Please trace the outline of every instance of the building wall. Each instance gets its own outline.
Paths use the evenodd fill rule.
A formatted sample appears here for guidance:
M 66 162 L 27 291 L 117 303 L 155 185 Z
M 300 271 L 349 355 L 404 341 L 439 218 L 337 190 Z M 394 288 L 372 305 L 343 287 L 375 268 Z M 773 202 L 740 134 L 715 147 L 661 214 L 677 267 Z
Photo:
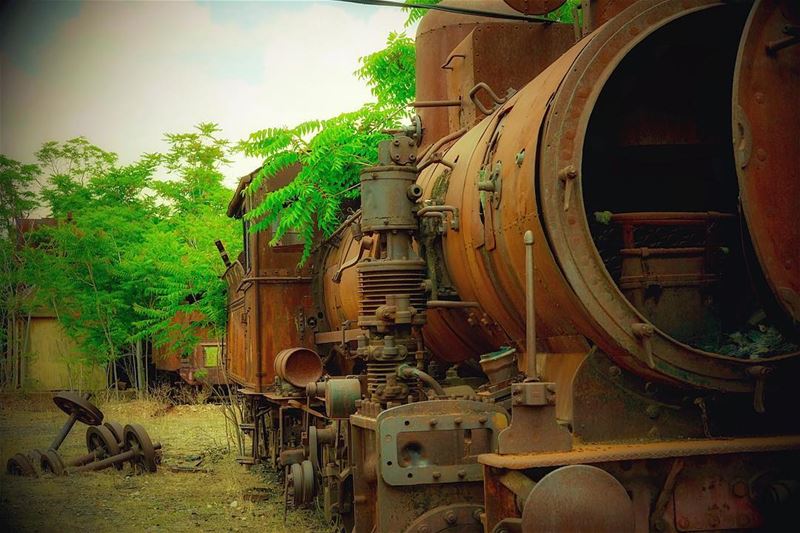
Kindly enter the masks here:
M 82 364 L 75 344 L 65 333 L 54 317 L 31 317 L 28 333 L 24 383 L 26 389 L 37 391 L 49 391 L 70 389 L 95 390 L 106 388 L 106 369 L 98 365 L 89 366 Z

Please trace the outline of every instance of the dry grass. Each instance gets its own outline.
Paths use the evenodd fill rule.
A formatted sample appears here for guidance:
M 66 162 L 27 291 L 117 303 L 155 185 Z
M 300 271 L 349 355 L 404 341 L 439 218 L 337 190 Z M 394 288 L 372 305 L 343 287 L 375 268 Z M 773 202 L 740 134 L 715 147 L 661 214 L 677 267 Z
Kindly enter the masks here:
M 78 474 L 63 478 L 43 477 L 36 479 L 12 477 L 3 473 L 0 479 L 0 531 L 105 531 L 117 533 L 131 531 L 242 531 L 295 532 L 328 530 L 317 513 L 309 510 L 290 511 L 284 524 L 281 488 L 274 474 L 261 475 L 249 472 L 235 462 L 235 454 L 227 441 L 221 407 L 217 405 L 177 405 L 138 400 L 126 402 L 97 402 L 107 419 L 124 423 L 137 422 L 143 424 L 154 441 L 160 441 L 163 446 L 163 463 L 157 474 L 134 476 L 127 468 L 122 473 L 111 469 L 101 472 Z M 13 397 L 5 396 L 0 399 L 0 457 L 4 472 L 5 463 L 13 454 L 35 448 L 45 449 L 66 418 L 46 396 Z M 77 424 L 59 450 L 64 457 L 71 458 L 85 453 L 85 426 Z M 201 467 L 209 471 L 200 473 L 172 473 L 168 467 L 185 463 L 188 457 L 203 456 Z M 271 495 L 265 502 L 244 501 L 245 492 L 257 486 Z

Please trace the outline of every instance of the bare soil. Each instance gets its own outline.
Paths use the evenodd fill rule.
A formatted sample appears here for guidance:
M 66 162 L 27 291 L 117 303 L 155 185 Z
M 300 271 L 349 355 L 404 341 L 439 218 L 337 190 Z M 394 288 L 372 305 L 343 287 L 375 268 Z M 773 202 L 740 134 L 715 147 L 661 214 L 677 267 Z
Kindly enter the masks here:
M 249 471 L 235 462 L 236 450 L 226 434 L 225 421 L 221 406 L 211 404 L 168 407 L 152 401 L 95 401 L 107 419 L 124 424 L 138 422 L 144 426 L 154 442 L 162 442 L 163 458 L 157 474 L 135 475 L 127 465 L 122 472 L 113 469 L 55 477 L 24 478 L 5 474 L 6 461 L 16 453 L 38 448 L 44 451 L 67 418 L 46 395 L 0 396 L 0 457 L 3 472 L 0 476 L 0 531 L 83 532 L 232 531 L 303 532 L 329 531 L 316 509 L 289 510 L 284 523 L 282 487 L 275 473 L 257 469 Z M 85 425 L 77 423 L 59 450 L 63 458 L 73 458 L 86 453 Z M 192 465 L 198 462 L 203 472 L 172 472 L 169 467 Z M 253 491 L 267 495 L 263 501 L 251 501 L 245 496 Z

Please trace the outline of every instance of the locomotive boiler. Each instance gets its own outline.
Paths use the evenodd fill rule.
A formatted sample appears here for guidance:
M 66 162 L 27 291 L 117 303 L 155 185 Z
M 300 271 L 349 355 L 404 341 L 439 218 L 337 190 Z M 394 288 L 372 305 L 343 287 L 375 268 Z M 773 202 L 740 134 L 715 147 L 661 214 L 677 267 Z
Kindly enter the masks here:
M 417 34 L 417 115 L 412 126 L 381 144 L 377 164 L 362 171 L 360 205 L 333 236 L 317 245 L 313 266 L 295 272 L 299 247 L 266 247 L 270 234 L 246 234 L 245 256 L 228 270 L 231 295 L 227 366 L 246 400 L 251 452 L 242 462 L 269 462 L 284 469 L 287 501 L 301 504 L 320 497 L 326 515 L 350 532 L 668 531 L 783 530 L 791 526 L 800 487 L 798 422 L 791 407 L 797 403 L 800 225 L 800 181 L 798 4 L 790 1 L 723 2 L 708 0 L 584 1 L 582 26 L 429 12 Z M 540 15 L 563 3 L 549 0 L 446 2 L 501 14 Z M 252 199 L 235 196 L 228 214 L 240 216 Z

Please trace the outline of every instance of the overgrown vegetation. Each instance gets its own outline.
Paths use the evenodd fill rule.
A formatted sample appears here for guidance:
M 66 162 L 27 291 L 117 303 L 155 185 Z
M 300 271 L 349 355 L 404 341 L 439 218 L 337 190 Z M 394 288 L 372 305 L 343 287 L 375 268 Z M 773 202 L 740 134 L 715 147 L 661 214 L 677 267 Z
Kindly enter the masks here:
M 355 74 L 367 83 L 377 101 L 329 119 L 309 121 L 290 128 L 272 128 L 255 132 L 238 146 L 245 154 L 263 159 L 263 166 L 246 191 L 251 194 L 263 187 L 270 191 L 246 216 L 251 220 L 251 231 L 262 231 L 271 227 L 275 229 L 271 242 L 276 243 L 288 232 L 298 232 L 304 240 L 303 263 L 307 260 L 318 233 L 325 237 L 336 229 L 341 220 L 343 201 L 359 197 L 358 185 L 361 168 L 376 161 L 378 143 L 389 136 L 383 131 L 396 128 L 409 116 L 408 104 L 413 101 L 415 90 L 415 51 L 413 41 L 404 34 L 391 33 L 386 48 L 360 59 L 360 67 Z M 269 190 L 268 180 L 295 163 L 301 165 L 297 177 L 285 187 Z
M 219 131 L 215 124 L 200 124 L 195 132 L 167 135 L 169 150 L 159 154 L 146 154 L 132 164 L 120 165 L 115 154 L 102 149 L 83 138 L 47 143 L 36 153 L 37 166 L 25 166 L 3 158 L 4 181 L 14 182 L 17 192 L 16 206 L 6 219 L 23 218 L 32 207 L 33 195 L 27 191 L 33 180 L 41 177 L 46 184 L 38 197 L 50 211 L 54 222 L 22 234 L 28 242 L 18 245 L 16 232 L 8 225 L 2 247 L 15 255 L 3 264 L 13 275 L 3 282 L 6 292 L 23 291 L 23 295 L 13 300 L 15 320 L 40 308 L 51 311 L 78 347 L 77 360 L 87 366 L 108 364 L 114 382 L 118 361 L 133 381 L 142 364 L 143 340 L 157 345 L 170 343 L 172 351 L 187 355 L 196 342 L 199 328 L 206 328 L 219 337 L 225 324 L 225 284 L 219 277 L 224 267 L 213 243 L 219 237 L 234 247 L 239 243 L 237 224 L 225 216 L 225 207 L 232 192 L 222 185 L 222 168 L 227 162 L 229 142 L 218 137 Z M 182 312 L 194 318 L 190 327 L 181 326 L 173 319 Z M 168 179 L 157 179 L 158 172 L 167 172 Z M 3 376 L 7 385 L 11 375 Z

